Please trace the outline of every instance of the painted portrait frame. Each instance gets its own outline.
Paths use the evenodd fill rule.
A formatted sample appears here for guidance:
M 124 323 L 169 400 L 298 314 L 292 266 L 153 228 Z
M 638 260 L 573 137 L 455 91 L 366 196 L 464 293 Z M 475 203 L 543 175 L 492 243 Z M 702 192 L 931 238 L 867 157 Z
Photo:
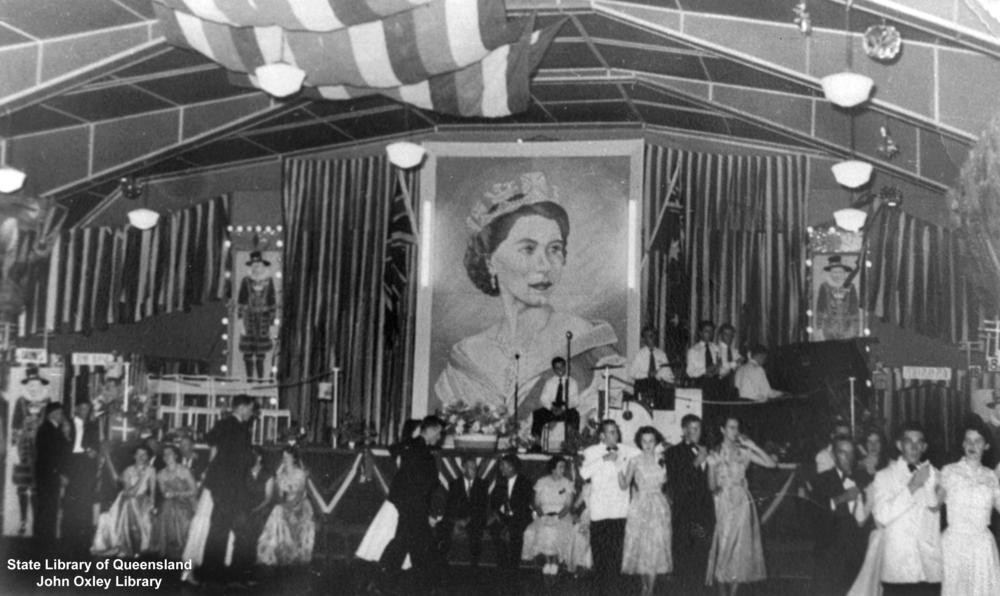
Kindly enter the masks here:
M 571 223 L 562 286 L 553 292 L 552 304 L 583 315 L 608 314 L 617 337 L 616 349 L 629 358 L 637 351 L 640 320 L 640 273 L 641 239 L 638 227 L 641 218 L 643 174 L 643 143 L 639 140 L 600 141 L 465 143 L 424 143 L 429 156 L 421 171 L 420 205 L 413 208 L 420 213 L 420 244 L 412 405 L 411 414 L 418 418 L 441 408 L 433 387 L 448 358 L 446 347 L 498 317 L 497 305 L 477 289 L 459 262 L 471 233 L 466 224 L 476 202 L 483 200 L 483 190 L 495 183 L 529 173 L 542 173 L 547 183 L 558 189 Z M 482 308 L 478 320 L 467 316 L 474 306 L 456 308 L 455 320 L 448 320 L 449 306 L 466 300 Z M 591 257 L 605 255 L 607 264 L 591 265 L 584 251 Z
M 824 341 L 860 338 L 866 336 L 867 323 L 861 292 L 861 276 L 857 269 L 862 265 L 860 252 L 812 252 L 811 259 L 809 286 L 809 325 L 807 329 L 810 341 Z M 825 269 L 831 266 L 842 270 L 845 266 L 852 270 L 854 275 L 850 283 L 850 288 L 844 299 L 848 304 L 849 315 L 834 316 L 830 304 L 831 289 L 835 284 L 829 283 L 831 273 Z M 855 308 L 850 302 L 857 303 Z M 850 320 L 843 317 L 850 316 Z

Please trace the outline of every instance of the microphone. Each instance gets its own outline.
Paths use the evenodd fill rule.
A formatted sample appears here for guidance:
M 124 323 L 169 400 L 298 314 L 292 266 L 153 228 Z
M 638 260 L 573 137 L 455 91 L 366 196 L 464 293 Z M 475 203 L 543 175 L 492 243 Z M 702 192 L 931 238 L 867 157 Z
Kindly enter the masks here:
M 515 353 L 514 358 L 515 356 L 515 360 L 519 360 L 520 359 L 520 355 L 519 353 Z
M 566 335 L 565 333 L 567 339 L 571 339 L 573 338 L 573 334 L 572 331 L 566 331 Z

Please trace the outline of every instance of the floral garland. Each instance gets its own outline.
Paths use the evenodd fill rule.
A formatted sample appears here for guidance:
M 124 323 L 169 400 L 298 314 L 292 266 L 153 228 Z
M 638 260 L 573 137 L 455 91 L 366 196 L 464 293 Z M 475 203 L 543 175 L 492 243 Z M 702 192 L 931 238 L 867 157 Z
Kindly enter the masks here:
M 461 400 L 448 405 L 439 415 L 448 425 L 448 432 L 458 435 L 471 434 L 482 434 L 495 435 L 503 437 L 511 434 L 513 426 L 510 414 L 505 406 L 494 406 L 486 404 L 467 404 Z

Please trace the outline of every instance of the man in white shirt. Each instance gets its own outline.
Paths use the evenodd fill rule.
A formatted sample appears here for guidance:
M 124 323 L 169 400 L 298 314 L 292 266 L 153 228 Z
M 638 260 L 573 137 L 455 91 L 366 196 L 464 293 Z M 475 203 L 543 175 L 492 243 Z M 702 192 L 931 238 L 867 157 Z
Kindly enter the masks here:
M 591 517 L 590 540 L 594 565 L 600 594 L 616 594 L 621 591 L 620 574 L 626 518 L 629 507 L 629 487 L 622 487 L 620 478 L 630 459 L 638 455 L 638 449 L 630 445 L 619 443 L 620 431 L 615 420 L 604 420 L 601 425 L 601 442 L 584 449 L 580 472 L 582 479 L 591 481 L 591 491 L 588 505 Z
M 579 391 L 577 382 L 566 374 L 566 360 L 560 356 L 551 360 L 553 375 L 544 383 L 539 399 L 541 406 L 532 413 L 532 434 L 539 442 L 546 424 L 556 421 L 563 421 L 566 425 L 567 433 L 579 431 L 579 414 L 577 409 L 570 406 L 578 402 Z
M 719 376 L 725 378 L 735 372 L 743 362 L 743 356 L 734 344 L 735 340 L 735 329 L 730 323 L 725 323 L 719 327 L 717 334 L 718 338 L 719 364 L 720 362 Z
M 910 422 L 901 429 L 896 444 L 902 456 L 884 469 L 877 472 L 873 484 L 873 514 L 877 524 L 884 527 L 884 547 L 881 568 L 881 577 L 885 596 L 938 594 L 942 575 L 942 563 L 939 502 L 936 492 L 938 477 L 937 470 L 929 463 L 920 461 L 927 447 L 922 426 Z
M 642 346 L 628 368 L 629 377 L 633 380 L 635 396 L 650 408 L 673 410 L 673 394 L 668 385 L 674 382 L 673 373 L 669 366 L 668 358 L 665 352 L 657 347 L 657 330 L 653 327 L 648 325 L 642 329 Z
M 720 369 L 720 357 L 718 345 L 713 341 L 715 329 L 713 321 L 704 320 L 698 324 L 698 333 L 699 341 L 692 346 L 687 352 L 686 367 L 687 376 L 692 380 L 700 384 L 709 379 L 718 378 Z
M 781 396 L 783 392 L 773 389 L 770 385 L 763 367 L 767 357 L 767 349 L 758 344 L 750 348 L 750 358 L 747 363 L 739 367 L 735 374 L 735 386 L 739 397 L 760 402 Z

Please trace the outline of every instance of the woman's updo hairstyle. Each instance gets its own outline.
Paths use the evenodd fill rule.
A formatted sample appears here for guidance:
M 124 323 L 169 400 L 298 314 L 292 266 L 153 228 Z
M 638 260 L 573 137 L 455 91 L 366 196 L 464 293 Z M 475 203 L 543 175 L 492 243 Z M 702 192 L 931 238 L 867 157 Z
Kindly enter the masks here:
M 520 218 L 532 215 L 537 215 L 555 221 L 559 227 L 563 242 L 567 240 L 569 232 L 569 218 L 564 208 L 555 202 L 543 201 L 524 205 L 499 216 L 470 237 L 464 257 L 464 263 L 468 276 L 477 289 L 489 296 L 499 296 L 499 289 L 494 287 L 488 261 L 497 248 L 508 236 L 511 229 Z M 507 202 L 515 202 L 524 198 L 524 194 L 515 194 Z M 565 259 L 565 244 L 563 255 Z

